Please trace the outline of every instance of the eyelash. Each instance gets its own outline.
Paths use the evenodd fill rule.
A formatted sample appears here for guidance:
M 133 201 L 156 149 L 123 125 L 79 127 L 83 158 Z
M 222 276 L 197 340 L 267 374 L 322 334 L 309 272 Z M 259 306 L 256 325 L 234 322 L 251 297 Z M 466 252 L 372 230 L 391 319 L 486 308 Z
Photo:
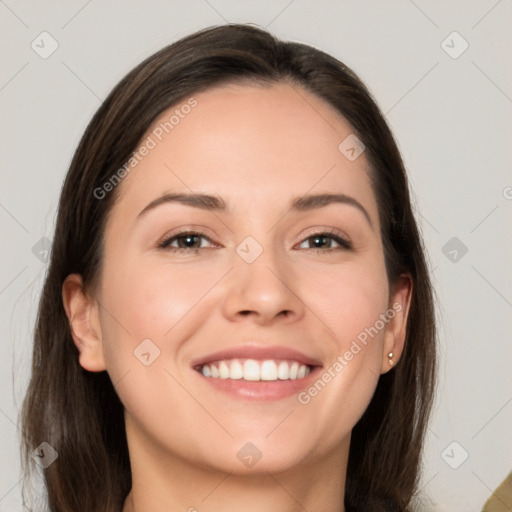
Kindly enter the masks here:
M 193 236 L 201 237 L 213 243 L 211 239 L 202 232 L 192 231 L 182 231 L 167 238 L 158 244 L 158 248 L 161 249 L 179 253 L 198 254 L 200 248 L 189 248 L 171 247 L 170 244 L 178 239 Z M 319 248 L 308 248 L 308 250 L 319 252 L 336 252 L 342 250 L 348 250 L 352 249 L 352 245 L 350 241 L 338 235 L 331 231 L 319 231 L 311 234 L 299 243 L 301 244 L 308 240 L 318 237 L 323 237 L 334 240 L 335 242 L 339 244 L 339 247 L 323 249 Z

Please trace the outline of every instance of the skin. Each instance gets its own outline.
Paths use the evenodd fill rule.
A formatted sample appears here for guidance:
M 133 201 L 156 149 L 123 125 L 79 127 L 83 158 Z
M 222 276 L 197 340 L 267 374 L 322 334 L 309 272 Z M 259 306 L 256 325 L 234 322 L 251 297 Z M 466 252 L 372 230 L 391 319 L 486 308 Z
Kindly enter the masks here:
M 371 187 L 365 154 L 350 162 L 337 147 L 354 130 L 327 103 L 301 88 L 283 83 L 271 86 L 225 85 L 194 95 L 199 104 L 125 177 L 107 223 L 104 240 L 104 258 L 98 289 L 84 292 L 80 275 L 69 275 L 63 286 L 63 299 L 82 367 L 93 372 L 107 370 L 123 404 L 134 486 L 125 503 L 124 512 L 161 511 L 248 511 L 342 510 L 350 432 L 369 404 L 380 375 L 390 370 L 389 351 L 397 364 L 403 347 L 412 284 L 407 275 L 390 287 L 386 274 L 376 199 Z M 320 360 L 325 369 L 348 350 L 358 335 L 395 304 L 402 308 L 323 390 L 306 405 L 299 404 L 296 395 L 275 401 L 243 401 L 217 391 L 189 366 L 196 357 L 253 341 L 262 346 L 285 345 Z M 177 203 L 166 203 L 137 216 L 150 202 L 170 191 L 221 195 L 229 210 L 217 213 Z M 307 193 L 342 193 L 357 200 L 368 213 L 370 222 L 357 207 L 337 203 L 305 212 L 290 212 L 290 201 Z M 157 248 L 159 243 L 182 227 L 202 231 L 210 239 L 196 238 L 197 251 L 179 252 Z M 134 349 L 147 337 L 160 349 L 160 356 L 147 367 L 134 356 Z M 249 235 L 261 245 L 263 253 L 250 265 L 234 250 Z M 241 463 L 236 453 L 249 441 L 261 451 L 262 458 L 250 469 Z M 353 243 L 349 250 L 328 237 L 316 250 L 311 235 L 333 229 Z M 150 131 L 173 112 L 175 106 L 157 120 Z

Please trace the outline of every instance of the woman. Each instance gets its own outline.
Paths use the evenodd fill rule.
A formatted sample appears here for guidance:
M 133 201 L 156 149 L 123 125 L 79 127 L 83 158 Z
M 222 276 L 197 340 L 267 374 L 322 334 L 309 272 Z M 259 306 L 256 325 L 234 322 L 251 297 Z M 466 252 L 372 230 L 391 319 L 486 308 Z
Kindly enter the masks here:
M 131 71 L 114 89 L 90 122 L 75 154 L 62 189 L 50 265 L 41 299 L 35 336 L 32 376 L 22 411 L 25 465 L 42 464 L 50 511 L 123 512 L 196 510 L 202 511 L 413 511 L 422 445 L 433 398 L 436 361 L 433 295 L 420 235 L 412 212 L 405 169 L 392 135 L 369 92 L 353 72 L 331 56 L 305 45 L 280 41 L 263 30 L 245 25 L 229 25 L 205 29 L 164 48 Z

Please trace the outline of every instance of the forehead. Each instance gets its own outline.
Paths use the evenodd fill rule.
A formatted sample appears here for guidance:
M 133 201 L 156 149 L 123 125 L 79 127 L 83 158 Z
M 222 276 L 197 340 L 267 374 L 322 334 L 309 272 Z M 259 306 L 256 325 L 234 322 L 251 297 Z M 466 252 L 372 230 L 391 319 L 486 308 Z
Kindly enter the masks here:
M 197 192 L 217 194 L 226 199 L 229 207 L 264 207 L 267 212 L 275 205 L 281 208 L 288 198 L 315 192 L 337 192 L 351 195 L 364 202 L 372 215 L 377 213 L 364 153 L 354 161 L 349 160 L 339 148 L 341 142 L 354 134 L 351 125 L 327 103 L 299 86 L 282 83 L 270 85 L 224 85 L 193 95 L 162 113 L 147 131 L 142 143 L 152 147 L 120 184 L 119 196 L 115 207 L 124 217 L 136 209 L 137 213 L 150 201 L 165 192 L 172 191 Z

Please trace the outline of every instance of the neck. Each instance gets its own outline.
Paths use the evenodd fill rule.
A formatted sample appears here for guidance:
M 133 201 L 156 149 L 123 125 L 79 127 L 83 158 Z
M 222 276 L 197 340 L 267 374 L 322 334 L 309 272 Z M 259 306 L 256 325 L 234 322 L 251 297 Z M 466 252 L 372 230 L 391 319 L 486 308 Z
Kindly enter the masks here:
M 343 498 L 344 492 L 349 440 L 337 449 L 307 465 L 296 466 L 280 473 L 264 471 L 244 475 L 232 473 L 227 473 L 193 464 L 180 458 L 169 456 L 163 457 L 161 449 L 158 456 L 137 443 L 129 443 L 132 473 L 132 488 L 125 501 L 123 512 L 141 512 L 149 510 L 153 512 L 211 512 L 216 511 L 231 512 L 243 510 L 247 512 L 259 512 L 277 509 L 281 512 L 295 512 L 299 510 L 321 510 L 325 512 L 344 512 Z

